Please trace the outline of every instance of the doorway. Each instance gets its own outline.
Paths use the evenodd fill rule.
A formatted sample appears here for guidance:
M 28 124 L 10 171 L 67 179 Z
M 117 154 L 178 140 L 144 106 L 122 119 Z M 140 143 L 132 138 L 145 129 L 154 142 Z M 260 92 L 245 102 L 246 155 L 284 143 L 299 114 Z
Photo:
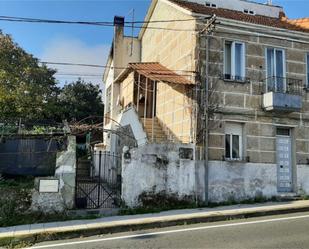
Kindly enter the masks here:
M 278 192 L 282 192 L 287 193 L 292 192 L 293 188 L 293 184 L 292 163 L 292 157 L 291 134 L 291 129 L 287 128 L 277 128 L 276 144 L 277 164 L 277 168 L 278 188 Z

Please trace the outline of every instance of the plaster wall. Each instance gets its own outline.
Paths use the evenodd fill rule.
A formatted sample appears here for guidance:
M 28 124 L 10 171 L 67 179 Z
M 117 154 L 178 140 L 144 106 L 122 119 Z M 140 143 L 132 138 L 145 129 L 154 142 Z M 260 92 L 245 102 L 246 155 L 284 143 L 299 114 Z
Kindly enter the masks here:
M 270 198 L 277 195 L 277 168 L 276 164 L 263 164 L 245 163 L 229 162 L 209 161 L 209 201 L 217 203 L 232 200 L 239 201 L 249 199 L 256 197 L 263 197 Z
M 179 199 L 188 198 L 194 202 L 197 199 L 201 199 L 204 197 L 198 195 L 198 193 L 205 193 L 200 189 L 205 186 L 202 184 L 198 186 L 200 182 L 198 175 L 203 172 L 200 171 L 201 164 L 196 164 L 195 160 L 181 159 L 179 153 L 179 148 L 188 148 L 194 150 L 193 145 L 173 144 L 148 144 L 144 146 L 132 149 L 129 151 L 124 153 L 122 169 L 122 198 L 128 207 L 136 207 L 141 205 L 140 196 L 145 193 L 157 194 L 163 191 L 168 196 L 175 196 Z

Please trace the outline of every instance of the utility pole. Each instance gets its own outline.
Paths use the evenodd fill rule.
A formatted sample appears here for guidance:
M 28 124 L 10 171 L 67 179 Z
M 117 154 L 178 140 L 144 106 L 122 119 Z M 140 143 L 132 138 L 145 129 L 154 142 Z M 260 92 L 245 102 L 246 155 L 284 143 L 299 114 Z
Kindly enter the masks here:
M 204 124 L 203 126 L 202 124 L 203 137 L 202 135 L 203 143 L 203 149 L 204 169 L 205 194 L 205 204 L 208 205 L 208 193 L 209 189 L 208 185 L 209 185 L 208 181 L 209 183 L 208 175 L 209 177 L 208 166 L 208 139 L 209 127 L 208 129 L 209 123 L 208 125 L 209 117 L 209 74 L 208 76 L 209 68 L 209 40 L 208 36 L 214 31 L 216 19 L 216 15 L 214 15 L 209 19 L 208 19 L 206 23 L 204 28 L 199 32 L 199 38 L 204 35 L 206 40 L 206 61 L 205 80 L 202 84 L 201 95 L 202 96 L 201 101 L 201 105 L 203 113 L 202 114 L 202 120 Z

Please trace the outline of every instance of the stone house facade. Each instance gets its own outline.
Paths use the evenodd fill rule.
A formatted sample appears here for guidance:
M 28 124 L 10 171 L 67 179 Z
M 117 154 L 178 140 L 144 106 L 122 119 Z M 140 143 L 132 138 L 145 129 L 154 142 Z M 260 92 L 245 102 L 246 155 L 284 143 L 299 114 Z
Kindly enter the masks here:
M 225 1 L 219 0 L 202 1 L 198 0 L 153 0 L 145 19 L 145 23 L 137 39 L 139 44 L 139 54 L 123 72 L 118 72 L 112 84 L 123 90 L 118 91 L 119 123 L 123 114 L 132 107 L 137 113 L 137 119 L 133 122 L 140 123 L 140 131 L 133 129 L 134 135 L 145 137 L 143 141 L 151 142 L 150 137 L 154 138 L 158 132 L 162 141 L 169 141 L 192 144 L 197 152 L 201 142 L 201 123 L 205 122 L 204 113 L 208 115 L 207 135 L 207 182 L 205 189 L 211 202 L 219 202 L 231 199 L 246 199 L 258 196 L 271 197 L 281 195 L 309 194 L 309 96 L 308 92 L 309 80 L 309 29 L 302 21 L 289 19 L 285 16 L 283 7 L 238 0 Z M 209 34 L 203 32 L 210 17 L 216 15 L 215 30 Z M 161 69 L 145 67 L 147 63 L 159 64 Z M 201 102 L 207 101 L 208 113 L 201 106 Z M 200 90 L 207 85 L 208 92 L 207 97 Z M 144 104 L 143 111 L 137 110 L 141 99 Z M 149 102 L 149 113 L 145 104 Z M 148 102 L 144 98 L 148 94 Z M 144 89 L 142 95 L 139 89 Z

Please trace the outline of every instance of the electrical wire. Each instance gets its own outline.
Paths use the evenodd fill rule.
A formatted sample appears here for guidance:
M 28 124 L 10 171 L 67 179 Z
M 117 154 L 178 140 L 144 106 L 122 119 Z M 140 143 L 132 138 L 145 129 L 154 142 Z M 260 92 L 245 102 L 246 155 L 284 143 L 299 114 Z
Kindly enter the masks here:
M 71 21 L 47 19 L 28 18 L 22 17 L 4 16 L 0 16 L 0 21 L 16 22 L 27 23 L 31 23 L 52 24 L 65 24 L 86 25 L 98 26 L 107 27 L 113 27 L 116 25 L 112 22 L 108 22 L 88 21 Z M 144 26 L 134 26 L 134 24 L 143 24 L 158 23 L 179 22 L 192 21 L 197 19 L 190 19 L 168 20 L 147 21 L 145 22 L 139 21 L 129 22 L 125 22 L 125 24 L 132 24 L 130 25 L 124 25 L 124 27 L 146 29 L 164 30 L 173 31 L 179 31 L 196 32 L 199 30 L 191 29 L 184 29 L 168 28 L 162 27 L 148 26 L 150 25 Z
M 89 67 L 96 68 L 115 69 L 122 69 L 122 70 L 126 69 L 130 69 L 130 67 L 116 67 L 103 65 L 95 64 L 76 63 L 64 62 L 56 62 L 44 61 L 39 62 L 43 64 L 54 65 L 72 66 L 76 66 Z M 155 70 L 146 68 L 139 71 L 154 71 L 159 73 L 160 72 L 170 72 L 168 73 L 175 72 L 183 72 L 192 73 L 196 73 L 195 71 L 185 70 L 168 70 L 170 69 L 162 70 Z

